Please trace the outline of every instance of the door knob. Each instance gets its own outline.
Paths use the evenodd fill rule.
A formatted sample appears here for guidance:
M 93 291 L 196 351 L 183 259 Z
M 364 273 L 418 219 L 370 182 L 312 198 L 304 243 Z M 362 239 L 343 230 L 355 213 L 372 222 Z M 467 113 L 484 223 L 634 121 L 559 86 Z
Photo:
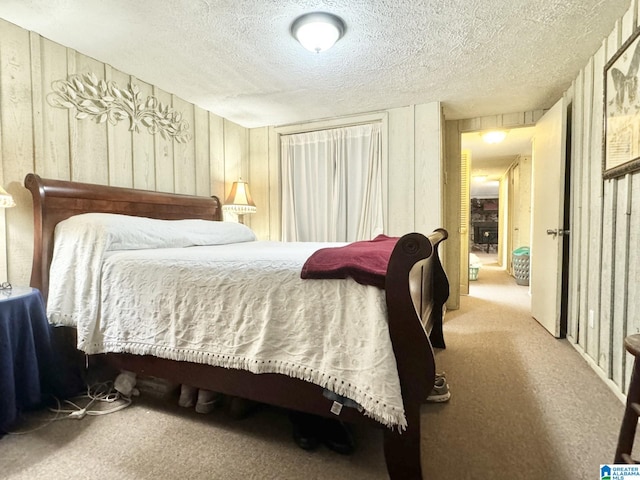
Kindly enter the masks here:
M 561 236 L 568 235 L 570 234 L 570 230 L 558 229 L 547 229 L 546 233 L 553 236 L 554 238 L 559 235 Z

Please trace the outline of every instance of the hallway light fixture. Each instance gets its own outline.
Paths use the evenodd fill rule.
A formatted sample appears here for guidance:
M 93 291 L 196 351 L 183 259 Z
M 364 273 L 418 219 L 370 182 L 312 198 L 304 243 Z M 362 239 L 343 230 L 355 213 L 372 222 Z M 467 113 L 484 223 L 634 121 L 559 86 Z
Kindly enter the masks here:
M 291 24 L 291 33 L 293 37 L 299 41 L 304 48 L 314 53 L 319 53 L 330 48 L 344 35 L 345 29 L 344 21 L 339 16 L 324 12 L 310 12 L 299 17 Z
M 486 131 L 481 133 L 484 143 L 494 144 L 502 142 L 506 137 L 508 131 L 502 130 L 494 130 L 490 131 Z

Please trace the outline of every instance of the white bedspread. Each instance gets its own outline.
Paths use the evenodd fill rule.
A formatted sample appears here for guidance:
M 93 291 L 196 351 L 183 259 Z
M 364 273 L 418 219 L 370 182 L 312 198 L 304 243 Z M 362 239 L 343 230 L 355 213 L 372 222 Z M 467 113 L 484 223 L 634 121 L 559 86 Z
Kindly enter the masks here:
M 362 405 L 367 415 L 388 426 L 404 428 L 406 423 L 395 359 L 387 327 L 384 291 L 374 287 L 361 285 L 352 280 L 302 280 L 299 273 L 309 254 L 328 244 L 264 242 L 253 242 L 223 245 L 103 252 L 97 275 L 97 284 L 88 289 L 76 285 L 75 292 L 96 292 L 102 301 L 94 319 L 85 317 L 87 310 L 81 298 L 61 300 L 61 292 L 52 285 L 48 309 L 51 322 L 78 326 L 78 348 L 88 353 L 126 352 L 247 370 L 256 373 L 280 373 L 314 383 L 351 399 Z M 91 264 L 90 259 L 76 257 L 71 265 Z M 96 271 L 86 276 L 85 282 L 96 282 Z M 75 271 L 74 282 L 81 283 L 81 274 Z

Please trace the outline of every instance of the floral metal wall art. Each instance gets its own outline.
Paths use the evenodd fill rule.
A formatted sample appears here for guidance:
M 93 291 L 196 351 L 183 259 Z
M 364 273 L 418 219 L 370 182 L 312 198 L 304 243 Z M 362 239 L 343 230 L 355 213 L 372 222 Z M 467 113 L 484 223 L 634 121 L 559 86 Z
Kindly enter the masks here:
M 52 83 L 52 92 L 48 94 L 47 99 L 50 105 L 57 108 L 76 109 L 75 119 L 91 118 L 98 124 L 108 122 L 113 125 L 122 120 L 128 118 L 130 122 L 130 131 L 139 132 L 141 126 L 146 128 L 151 135 L 158 133 L 165 139 L 173 139 L 180 143 L 187 143 L 192 137 L 189 131 L 189 123 L 182 118 L 182 114 L 169 106 L 164 104 L 151 95 L 143 99 L 138 86 L 134 84 L 129 83 L 126 88 L 121 88 L 113 81 L 100 80 L 93 72 L 81 75 L 72 75 L 66 80 L 59 80 Z

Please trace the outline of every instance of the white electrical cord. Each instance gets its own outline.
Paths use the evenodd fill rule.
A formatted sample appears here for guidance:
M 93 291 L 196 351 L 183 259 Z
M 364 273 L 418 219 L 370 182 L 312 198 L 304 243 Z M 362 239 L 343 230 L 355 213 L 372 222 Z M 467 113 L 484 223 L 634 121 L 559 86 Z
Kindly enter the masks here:
M 49 409 L 53 412 L 67 414 L 65 418 L 81 419 L 88 415 L 93 416 L 104 415 L 116 412 L 129 406 L 132 402 L 130 397 L 124 396 L 113 388 L 113 382 L 109 381 L 87 387 L 87 394 L 74 398 L 73 400 L 89 399 L 89 401 L 85 406 L 81 406 L 70 400 L 65 400 L 64 403 L 72 407 L 71 409 Z M 106 410 L 98 409 L 90 410 L 90 408 L 95 402 L 99 402 L 115 404 L 115 406 Z

